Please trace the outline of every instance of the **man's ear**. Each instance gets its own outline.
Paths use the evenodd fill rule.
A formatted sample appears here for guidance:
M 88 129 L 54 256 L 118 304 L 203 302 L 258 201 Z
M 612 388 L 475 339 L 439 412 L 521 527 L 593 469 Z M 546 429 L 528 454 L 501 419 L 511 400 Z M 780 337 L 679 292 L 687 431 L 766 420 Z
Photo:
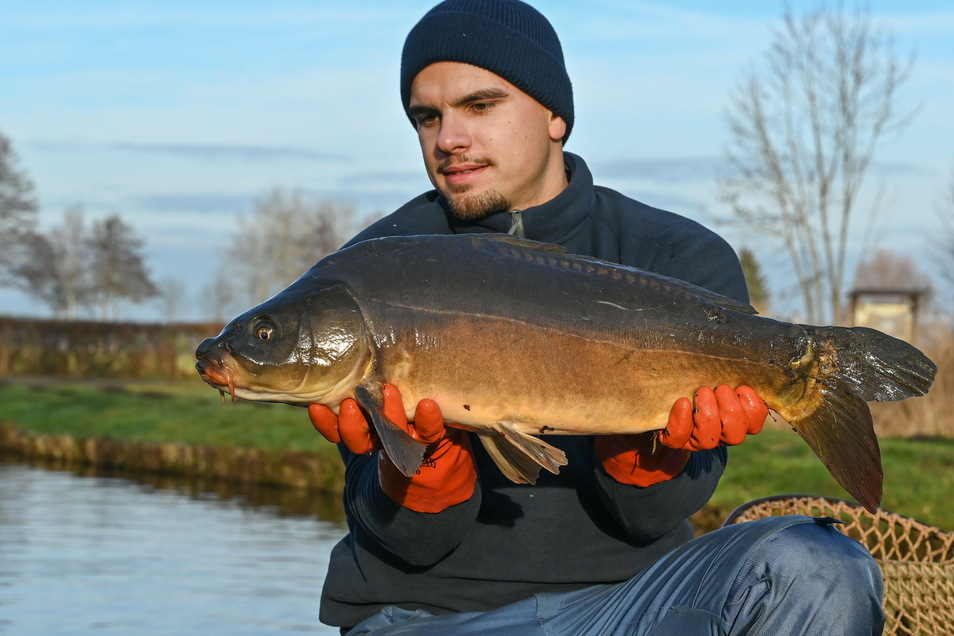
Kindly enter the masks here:
M 549 130 L 549 135 L 552 141 L 561 141 L 566 135 L 567 125 L 563 118 L 552 113 L 550 113 Z

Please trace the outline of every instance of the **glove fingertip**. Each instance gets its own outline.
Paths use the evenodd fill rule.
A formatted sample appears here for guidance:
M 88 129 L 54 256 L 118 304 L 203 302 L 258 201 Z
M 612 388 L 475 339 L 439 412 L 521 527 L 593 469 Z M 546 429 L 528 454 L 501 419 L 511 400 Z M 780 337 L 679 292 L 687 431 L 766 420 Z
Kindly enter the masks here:
M 745 437 L 748 432 L 748 421 L 743 418 L 741 420 L 724 426 L 722 433 L 721 440 L 725 445 L 732 446 L 740 444 L 744 441 Z
M 682 448 L 689 442 L 693 427 L 693 404 L 688 398 L 678 398 L 672 407 L 666 427 L 659 435 L 659 442 L 670 448 Z
M 748 422 L 747 433 L 751 435 L 761 432 L 769 412 L 768 407 L 755 390 L 750 387 L 744 385 L 737 388 L 737 393 L 742 403 Z
M 385 416 L 394 423 L 411 433 L 401 393 L 395 386 L 388 384 L 382 386 L 383 400 L 383 411 Z
M 426 443 L 431 443 L 439 440 L 444 435 L 445 427 L 445 423 L 439 406 L 433 399 L 423 399 L 418 404 L 415 410 L 415 419 L 414 424 L 419 434 Z
M 338 431 L 338 419 L 332 411 L 324 405 L 316 404 L 310 404 L 307 409 L 310 421 L 317 432 L 330 442 L 338 444 L 341 440 Z
M 356 401 L 352 399 L 345 399 L 339 408 L 337 430 L 341 440 L 348 448 L 352 452 L 356 454 L 364 454 L 370 452 L 374 447 L 373 429 L 365 417 Z

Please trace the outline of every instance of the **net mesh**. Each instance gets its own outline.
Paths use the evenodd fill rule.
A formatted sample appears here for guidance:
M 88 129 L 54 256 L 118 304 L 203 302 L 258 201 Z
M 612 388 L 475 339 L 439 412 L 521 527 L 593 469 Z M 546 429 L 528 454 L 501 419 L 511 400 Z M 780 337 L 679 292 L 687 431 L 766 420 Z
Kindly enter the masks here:
M 864 545 L 876 560 L 882 572 L 885 588 L 884 610 L 886 615 L 885 634 L 920 636 L 954 635 L 954 534 L 893 512 L 881 510 L 872 515 L 858 504 L 844 500 L 806 495 L 786 495 L 755 500 L 742 505 L 729 515 L 723 525 L 782 515 L 805 515 L 841 519 L 845 525 L 836 526 L 845 534 L 854 538 Z

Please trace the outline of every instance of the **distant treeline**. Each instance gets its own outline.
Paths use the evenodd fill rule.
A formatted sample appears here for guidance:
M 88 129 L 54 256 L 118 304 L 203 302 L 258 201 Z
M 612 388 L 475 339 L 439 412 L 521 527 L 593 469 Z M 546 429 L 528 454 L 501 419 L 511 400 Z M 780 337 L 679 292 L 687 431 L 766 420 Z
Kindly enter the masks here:
M 100 378 L 174 379 L 194 375 L 194 349 L 203 338 L 217 335 L 223 324 L 153 324 L 25 319 L 0 317 L 0 375 L 48 375 L 69 377 Z

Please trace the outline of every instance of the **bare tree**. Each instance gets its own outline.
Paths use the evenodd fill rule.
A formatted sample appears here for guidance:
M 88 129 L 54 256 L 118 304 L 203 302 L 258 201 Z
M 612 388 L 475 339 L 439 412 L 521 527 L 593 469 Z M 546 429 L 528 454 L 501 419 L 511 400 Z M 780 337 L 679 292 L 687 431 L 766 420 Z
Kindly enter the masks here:
M 30 296 L 50 306 L 56 315 L 60 317 L 63 305 L 63 291 L 60 278 L 56 248 L 46 236 L 36 233 L 30 233 L 20 238 L 18 249 L 19 253 L 18 262 L 10 266 L 10 284 L 17 287 Z
M 199 303 L 204 310 L 204 318 L 214 322 L 223 323 L 232 316 L 235 310 L 239 309 L 236 296 L 239 286 L 226 269 L 219 268 L 213 281 L 203 287 L 200 291 Z
M 182 311 L 186 301 L 186 288 L 183 280 L 175 277 L 166 277 L 158 282 L 156 301 L 163 316 L 166 322 L 173 323 L 182 321 Z
M 58 318 L 75 319 L 80 308 L 88 306 L 90 291 L 89 268 L 89 255 L 87 247 L 87 232 L 82 207 L 74 206 L 65 211 L 62 225 L 53 229 L 47 234 L 30 233 L 21 239 L 21 257 L 12 270 L 13 283 L 27 294 L 47 304 Z
M 227 276 L 216 282 L 216 287 L 233 286 L 232 293 L 219 289 L 223 293 L 241 302 L 257 304 L 287 286 L 318 260 L 338 248 L 346 239 L 346 232 L 353 220 L 355 213 L 352 205 L 309 200 L 299 191 L 288 191 L 277 188 L 255 201 L 252 213 L 239 219 L 237 232 L 225 256 Z
M 145 267 L 141 251 L 144 243 L 118 215 L 113 215 L 94 223 L 87 244 L 90 250 L 91 296 L 100 307 L 100 318 L 104 320 L 115 318 L 119 302 L 125 300 L 137 303 L 156 296 L 158 292 Z
M 769 298 L 770 296 L 765 278 L 752 250 L 744 248 L 739 251 L 740 263 L 742 267 L 749 293 L 750 301 L 751 305 L 761 314 L 765 314 L 769 307 Z
M 879 290 L 918 290 L 926 292 L 932 289 L 930 278 L 922 271 L 910 257 L 900 255 L 885 249 L 879 249 L 865 259 L 859 262 L 856 268 L 854 279 L 854 285 L 855 289 Z
M 948 293 L 941 302 L 947 307 L 954 308 L 954 174 L 952 176 L 946 196 L 938 210 L 939 230 L 937 235 L 932 238 L 931 242 L 933 249 L 933 254 L 942 278 L 946 284 Z
M 11 271 L 22 263 L 34 240 L 31 236 L 35 227 L 37 206 L 32 182 L 25 173 L 18 168 L 18 159 L 9 140 L 0 133 L 0 285 L 8 285 L 15 284 Z
M 50 236 L 56 250 L 58 277 L 63 296 L 63 311 L 67 319 L 76 319 L 79 308 L 89 306 L 91 290 L 89 255 L 87 248 L 88 232 L 82 207 L 76 204 L 65 211 L 63 225 L 51 231 Z
M 734 93 L 726 114 L 731 141 L 726 153 L 733 170 L 720 183 L 721 196 L 730 205 L 735 220 L 786 250 L 798 281 L 808 321 L 821 323 L 840 319 L 847 249 L 860 192 L 878 143 L 885 133 L 900 131 L 914 113 L 899 113 L 894 104 L 899 90 L 910 74 L 914 58 L 900 62 L 890 37 L 873 29 L 866 9 L 849 13 L 840 4 L 837 9 L 818 8 L 798 18 L 788 8 L 770 49 L 765 54 L 762 65 L 749 70 Z

